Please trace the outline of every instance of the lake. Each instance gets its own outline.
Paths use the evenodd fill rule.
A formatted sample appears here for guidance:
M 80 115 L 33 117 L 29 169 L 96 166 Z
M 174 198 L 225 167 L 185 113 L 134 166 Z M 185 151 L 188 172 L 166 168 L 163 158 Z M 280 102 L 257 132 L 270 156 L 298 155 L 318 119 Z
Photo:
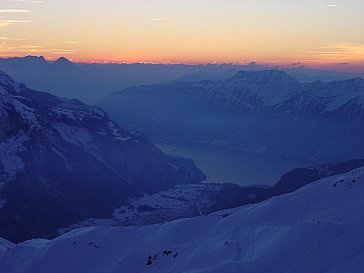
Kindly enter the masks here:
M 207 177 L 206 182 L 213 183 L 233 183 L 241 185 L 274 185 L 284 173 L 298 167 L 307 167 L 313 164 L 303 160 L 295 159 L 295 160 L 258 154 L 247 153 L 200 146 L 187 146 L 160 144 L 155 145 L 167 154 L 175 156 L 190 158 L 194 161 L 195 165 L 203 171 Z

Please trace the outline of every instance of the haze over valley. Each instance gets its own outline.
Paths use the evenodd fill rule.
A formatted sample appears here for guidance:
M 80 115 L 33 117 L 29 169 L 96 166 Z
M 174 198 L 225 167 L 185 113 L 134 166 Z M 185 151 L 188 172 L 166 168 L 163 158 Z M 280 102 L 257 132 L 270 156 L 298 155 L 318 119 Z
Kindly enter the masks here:
M 0 5 L 0 273 L 240 273 L 244 272 L 364 273 L 364 31 L 364 2 L 360 0 L 311 1 L 265 0 L 256 1 L 216 0 L 87 0 L 1 0 Z

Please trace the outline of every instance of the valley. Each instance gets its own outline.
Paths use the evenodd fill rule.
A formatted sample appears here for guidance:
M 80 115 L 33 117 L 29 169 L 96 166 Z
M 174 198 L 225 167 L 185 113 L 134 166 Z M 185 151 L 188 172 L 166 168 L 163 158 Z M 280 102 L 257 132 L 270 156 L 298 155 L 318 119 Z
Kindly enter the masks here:
M 114 93 L 100 101 L 98 105 L 103 108 L 114 121 L 127 128 L 143 132 L 155 143 L 160 143 L 185 146 L 204 146 L 215 149 L 245 153 L 263 154 L 269 157 L 285 158 L 293 162 L 297 159 L 318 164 L 330 162 L 334 163 L 355 158 L 361 158 L 364 154 L 362 142 L 364 131 L 362 124 L 364 116 L 364 79 L 356 78 L 328 82 L 319 80 L 312 82 L 303 82 L 281 70 L 274 69 L 258 71 L 241 71 L 228 79 L 185 82 L 176 82 L 165 84 L 136 86 Z
M 0 273 L 364 273 L 364 0 L 325 0 L 318 1 L 290 0 L 89 0 L 0 0 Z

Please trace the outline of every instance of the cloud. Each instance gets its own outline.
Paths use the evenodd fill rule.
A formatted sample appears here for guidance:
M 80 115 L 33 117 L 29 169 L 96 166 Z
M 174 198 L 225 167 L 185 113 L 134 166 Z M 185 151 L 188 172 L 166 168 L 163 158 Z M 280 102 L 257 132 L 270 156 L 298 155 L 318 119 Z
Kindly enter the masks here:
M 147 20 L 152 21 L 161 21 L 168 20 L 168 18 L 150 18 Z
M 53 48 L 49 49 L 45 48 L 29 48 L 29 51 L 33 53 L 46 53 L 63 54 L 73 54 L 79 52 L 79 50 L 75 49 L 69 49 Z
M 29 13 L 30 11 L 31 10 L 23 9 L 0 9 L 0 13 Z
M 44 1 L 40 0 L 7 0 L 10 2 L 20 2 L 35 3 L 44 3 Z
M 31 21 L 27 20 L 18 20 L 4 19 L 5 20 L 0 20 L 1 22 L 16 23 L 28 23 Z
M 336 7 L 338 5 L 334 4 L 329 4 L 328 7 Z
M 21 46 L 21 48 L 28 49 L 34 49 L 43 48 L 43 46 L 37 45 L 23 45 L 25 46 Z
M 338 62 L 359 61 L 364 59 L 364 44 L 356 43 L 340 43 L 318 48 L 315 50 L 305 51 L 305 60 L 320 61 Z
M 12 38 L 8 40 L 15 41 L 26 41 L 29 39 L 23 38 Z
M 75 41 L 64 41 L 61 43 L 66 44 L 79 44 L 79 42 Z
M 5 41 L 9 42 L 18 41 L 26 41 L 29 39 L 21 38 L 12 38 L 1 36 L 0 37 L 0 41 Z
M 4 19 L 0 19 L 0 27 L 3 27 L 8 26 L 13 24 L 22 23 L 28 23 L 32 21 L 24 20 L 12 20 Z
M 0 53 L 2 56 L 27 55 L 32 55 L 32 54 L 36 55 L 41 54 L 54 54 L 61 55 L 74 54 L 78 52 L 78 50 L 76 49 L 51 48 L 47 48 L 43 45 L 12 45 L 8 43 L 6 42 L 8 41 L 0 41 Z

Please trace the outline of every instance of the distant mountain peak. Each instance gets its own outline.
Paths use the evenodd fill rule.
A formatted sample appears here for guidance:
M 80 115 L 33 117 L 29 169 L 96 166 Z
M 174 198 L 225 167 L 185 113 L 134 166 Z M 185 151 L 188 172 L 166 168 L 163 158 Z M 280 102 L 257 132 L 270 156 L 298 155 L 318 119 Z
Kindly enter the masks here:
M 74 71 L 72 72 L 78 71 L 78 70 L 75 64 L 65 57 L 61 57 L 59 58 L 53 62 L 51 64 L 52 69 L 56 69 L 56 71 L 61 72 L 67 72 Z
M 363 94 L 364 90 L 364 79 L 363 79 L 359 77 L 355 77 L 350 79 L 338 81 L 329 82 L 328 84 L 332 90 L 337 90 L 335 89 L 351 91 L 355 92 L 359 92 Z M 325 83 L 321 83 L 322 86 Z
M 275 82 L 275 83 L 293 81 L 297 81 L 297 80 L 289 75 L 285 72 L 281 70 L 276 69 L 272 69 L 270 70 L 248 71 L 242 70 L 233 76 L 230 80 L 234 81 L 235 80 L 242 80 L 246 82 L 262 84 L 266 83 Z
M 61 57 L 59 58 L 55 61 L 53 62 L 56 64 L 72 64 L 73 66 L 73 63 L 65 57 Z
M 17 58 L 16 58 L 22 65 L 27 64 L 31 65 L 36 64 L 46 64 L 49 62 L 42 56 L 36 56 L 28 55 L 28 56 Z
M 47 60 L 43 57 L 45 56 L 38 56 L 28 55 L 23 58 L 23 59 L 34 60 L 38 60 L 45 61 Z

